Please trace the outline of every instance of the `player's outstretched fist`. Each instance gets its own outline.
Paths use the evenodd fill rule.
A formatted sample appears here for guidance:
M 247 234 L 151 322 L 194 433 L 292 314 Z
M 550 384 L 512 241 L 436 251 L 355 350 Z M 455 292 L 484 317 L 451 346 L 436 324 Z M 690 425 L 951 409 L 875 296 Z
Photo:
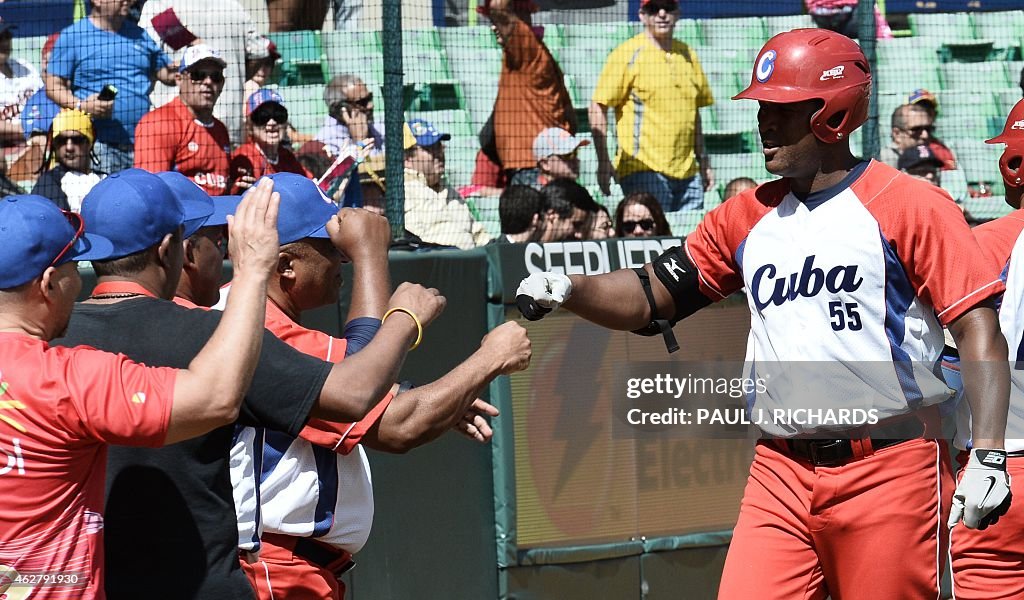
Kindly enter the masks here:
M 1006 470 L 1006 452 L 1002 450 L 980 449 L 972 449 L 968 462 L 954 493 L 948 527 L 952 528 L 962 519 L 965 527 L 982 530 L 998 521 L 999 517 L 1006 514 L 1011 502 L 1010 477 Z
M 481 340 L 481 349 L 489 353 L 497 360 L 499 365 L 497 370 L 498 374 L 508 374 L 524 370 L 528 367 L 532 356 L 532 347 L 526 329 L 514 322 L 508 321 L 490 332 Z
M 446 299 L 434 288 L 426 288 L 422 285 L 406 282 L 402 282 L 398 287 L 389 300 L 389 309 L 400 307 L 412 311 L 417 317 L 423 327 L 427 327 L 445 309 Z
M 522 280 L 517 290 L 516 303 L 519 310 L 526 319 L 531 321 L 538 320 L 557 308 L 568 299 L 572 292 L 572 284 L 569 278 L 565 275 L 549 272 L 535 273 Z
M 229 237 L 229 255 L 236 273 L 269 274 L 277 266 L 280 248 L 277 227 L 277 221 L 280 199 L 279 194 L 273 192 L 274 181 L 265 177 L 252 191 L 246 193 L 236 209 L 235 214 L 228 217 Z

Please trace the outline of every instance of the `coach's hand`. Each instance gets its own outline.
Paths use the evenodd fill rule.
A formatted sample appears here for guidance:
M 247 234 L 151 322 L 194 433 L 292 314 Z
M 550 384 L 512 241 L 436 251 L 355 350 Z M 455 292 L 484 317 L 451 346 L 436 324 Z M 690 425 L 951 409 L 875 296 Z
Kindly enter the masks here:
M 982 530 L 998 521 L 999 517 L 1007 513 L 1011 500 L 1010 478 L 1006 470 L 1006 452 L 1002 450 L 972 449 L 968 462 L 954 493 L 948 527 L 952 528 L 962 517 L 965 527 Z
M 572 293 L 572 284 L 569 278 L 565 275 L 548 272 L 531 274 L 521 282 L 517 290 L 516 304 L 523 316 L 530 321 L 539 320 L 566 301 Z

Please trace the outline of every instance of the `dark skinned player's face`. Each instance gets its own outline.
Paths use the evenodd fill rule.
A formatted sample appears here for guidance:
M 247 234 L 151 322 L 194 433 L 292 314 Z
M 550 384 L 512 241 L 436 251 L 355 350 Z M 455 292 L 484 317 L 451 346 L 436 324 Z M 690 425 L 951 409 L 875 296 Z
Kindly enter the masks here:
M 341 254 L 328 239 L 307 238 L 299 242 L 306 246 L 305 251 L 293 259 L 293 268 L 295 272 L 295 282 L 291 294 L 301 310 L 309 310 L 338 302 L 342 281 L 341 266 L 344 261 Z
M 810 128 L 811 117 L 821 106 L 821 102 L 817 100 L 781 104 L 759 101 L 758 127 L 762 143 L 766 168 L 770 173 L 784 177 L 799 178 L 811 178 L 818 172 L 821 163 L 819 143 Z

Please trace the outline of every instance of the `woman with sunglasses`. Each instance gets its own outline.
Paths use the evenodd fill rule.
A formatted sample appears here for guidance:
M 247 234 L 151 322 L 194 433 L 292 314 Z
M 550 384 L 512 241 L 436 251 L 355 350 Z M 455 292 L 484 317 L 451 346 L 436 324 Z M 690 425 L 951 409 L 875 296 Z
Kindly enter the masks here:
M 671 230 L 660 204 L 655 196 L 646 192 L 634 192 L 626 197 L 619 205 L 616 210 L 615 221 L 615 237 L 639 237 L 672 236 Z
M 231 188 L 231 194 L 240 194 L 263 175 L 285 172 L 299 174 L 311 178 L 312 174 L 299 162 L 293 153 L 282 145 L 288 121 L 288 112 L 280 95 L 275 91 L 268 89 L 260 89 L 251 95 L 246 103 L 246 126 L 247 141 L 236 150 L 231 159 L 230 171 L 233 182 Z

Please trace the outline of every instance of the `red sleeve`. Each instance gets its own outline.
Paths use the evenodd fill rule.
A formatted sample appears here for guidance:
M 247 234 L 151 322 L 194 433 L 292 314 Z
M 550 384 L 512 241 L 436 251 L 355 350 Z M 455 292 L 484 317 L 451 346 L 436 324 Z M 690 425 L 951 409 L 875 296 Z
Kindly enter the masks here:
M 143 116 L 136 128 L 135 137 L 134 167 L 155 173 L 172 170 L 175 164 L 175 157 L 177 146 L 181 136 L 180 125 L 172 111 L 157 109 Z
M 478 150 L 476 158 L 475 166 L 471 181 L 472 185 L 492 187 L 502 187 L 500 180 L 501 170 L 499 166 L 491 160 L 482 150 Z
M 115 355 L 88 348 L 64 349 L 69 354 L 64 375 L 70 392 L 72 402 L 85 434 L 89 437 L 109 444 L 156 447 L 163 445 L 169 424 L 177 370 L 170 368 L 150 368 L 132 361 L 122 355 Z
M 1024 227 L 1024 209 L 1020 209 L 1000 218 L 975 227 L 972 231 L 982 251 L 990 261 L 992 265 L 1002 271 L 1010 260 L 1012 251 Z
M 360 443 L 363 437 L 381 418 L 395 395 L 389 392 L 363 419 L 356 423 L 339 423 L 323 421 L 319 419 L 311 419 L 300 433 L 299 437 L 319 446 L 328 448 L 338 453 L 348 454 Z
M 892 246 L 903 265 L 917 296 L 932 306 L 941 324 L 946 326 L 982 301 L 1003 291 L 1004 286 L 999 277 L 1001 269 L 985 256 L 965 220 L 962 212 L 941 188 L 915 179 L 881 163 L 873 162 L 868 171 L 850 187 L 861 199 L 880 225 L 883 236 Z
M 788 186 L 780 180 L 768 183 L 735 196 L 708 213 L 692 234 L 686 237 L 684 248 L 690 260 L 697 268 L 700 279 L 700 291 L 713 301 L 721 300 L 744 287 L 741 266 L 737 261 L 737 252 L 753 227 L 761 218 L 779 204 L 788 191 Z

